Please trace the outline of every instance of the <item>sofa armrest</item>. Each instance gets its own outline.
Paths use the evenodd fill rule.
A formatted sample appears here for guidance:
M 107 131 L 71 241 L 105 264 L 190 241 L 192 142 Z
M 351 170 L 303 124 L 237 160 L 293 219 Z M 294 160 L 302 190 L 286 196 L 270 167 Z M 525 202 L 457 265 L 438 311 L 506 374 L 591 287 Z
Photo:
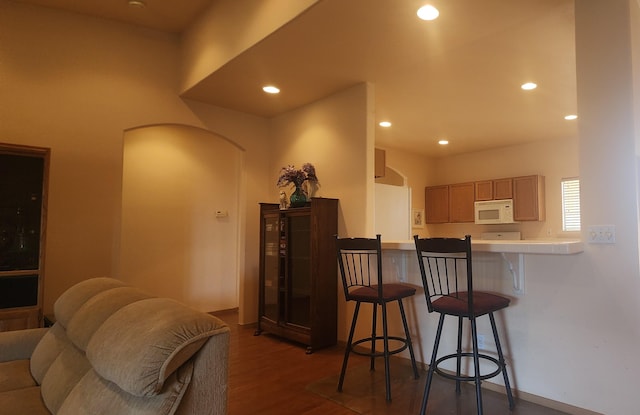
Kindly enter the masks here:
M 33 351 L 39 342 L 48 330 L 48 328 L 38 328 L 34 329 L 30 329 L 2 332 L 0 332 L 0 362 L 3 362 L 17 360 L 30 359 Z
M 219 333 L 210 338 L 194 357 L 194 373 L 190 384 L 175 415 L 187 415 L 191 414 L 208 415 L 223 415 L 227 413 L 228 393 L 229 350 L 230 330 L 227 326 L 221 328 Z

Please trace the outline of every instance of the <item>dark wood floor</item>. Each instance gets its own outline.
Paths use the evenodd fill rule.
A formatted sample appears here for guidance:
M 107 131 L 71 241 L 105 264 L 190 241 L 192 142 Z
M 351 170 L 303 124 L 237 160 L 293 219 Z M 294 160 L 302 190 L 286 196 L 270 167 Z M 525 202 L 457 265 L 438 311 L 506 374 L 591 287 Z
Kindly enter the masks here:
M 383 369 L 373 373 L 369 372 L 366 358 L 355 355 L 351 358 L 343 393 L 335 393 L 335 379 L 339 373 L 343 355 L 343 348 L 337 347 L 319 350 L 309 355 L 305 354 L 305 347 L 265 333 L 254 337 L 255 326 L 238 326 L 236 312 L 216 313 L 231 327 L 228 415 L 258 414 L 263 415 L 305 415 L 404 414 L 417 414 L 425 377 L 414 381 L 410 370 L 397 364 L 391 370 L 403 383 L 392 388 L 393 400 L 391 404 L 384 401 Z M 453 393 L 451 385 L 434 383 L 432 393 L 435 397 L 429 405 L 427 413 L 433 415 L 454 414 L 458 415 L 475 414 L 475 396 L 472 388 L 458 396 Z M 484 394 L 484 414 L 535 415 L 558 415 L 563 413 L 526 402 L 518 402 L 513 413 L 508 410 L 505 396 L 496 392 L 488 391 Z
M 317 351 L 309 355 L 305 353 L 305 347 L 297 344 L 291 343 L 265 333 L 254 337 L 255 326 L 237 326 L 237 314 L 231 311 L 216 315 L 225 321 L 231 329 L 228 415 L 261 414 L 266 415 L 354 415 L 355 412 L 307 390 L 307 385 L 317 380 L 339 373 L 343 351 L 336 347 Z

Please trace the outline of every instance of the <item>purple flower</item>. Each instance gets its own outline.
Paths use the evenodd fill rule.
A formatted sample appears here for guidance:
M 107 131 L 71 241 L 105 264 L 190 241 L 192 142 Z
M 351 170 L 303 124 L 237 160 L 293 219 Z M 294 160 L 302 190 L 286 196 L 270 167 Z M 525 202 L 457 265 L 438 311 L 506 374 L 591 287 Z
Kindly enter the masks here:
M 289 165 L 281 169 L 277 184 L 278 187 L 283 187 L 291 183 L 298 187 L 299 187 L 306 181 L 318 184 L 318 179 L 313 165 L 309 163 L 305 163 L 301 169 L 295 169 L 293 165 Z

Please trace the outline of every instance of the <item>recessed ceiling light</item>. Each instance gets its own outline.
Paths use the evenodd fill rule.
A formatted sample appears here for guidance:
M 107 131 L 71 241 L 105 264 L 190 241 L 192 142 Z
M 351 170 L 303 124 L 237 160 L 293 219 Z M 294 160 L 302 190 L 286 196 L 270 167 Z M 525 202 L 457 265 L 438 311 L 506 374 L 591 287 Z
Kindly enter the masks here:
M 270 85 L 269 86 L 265 86 L 263 87 L 263 91 L 270 94 L 278 94 L 280 91 L 280 89 L 274 86 Z
M 132 7 L 142 8 L 146 7 L 146 2 L 142 0 L 128 0 L 128 5 Z
M 568 115 L 563 118 L 566 120 L 574 120 L 578 118 L 578 116 L 573 114 L 569 115 Z
M 537 88 L 537 84 L 536 84 L 532 82 L 528 82 L 523 84 L 522 83 L 521 88 L 524 90 L 532 90 Z
M 387 121 L 383 121 L 379 123 L 380 126 L 386 128 L 391 127 L 391 122 Z
M 442 139 L 438 141 L 438 144 L 443 145 L 448 145 L 449 143 L 449 141 L 445 139 Z
M 429 21 L 438 18 L 439 14 L 439 12 L 434 6 L 430 5 L 424 5 L 418 9 L 417 14 L 420 19 Z

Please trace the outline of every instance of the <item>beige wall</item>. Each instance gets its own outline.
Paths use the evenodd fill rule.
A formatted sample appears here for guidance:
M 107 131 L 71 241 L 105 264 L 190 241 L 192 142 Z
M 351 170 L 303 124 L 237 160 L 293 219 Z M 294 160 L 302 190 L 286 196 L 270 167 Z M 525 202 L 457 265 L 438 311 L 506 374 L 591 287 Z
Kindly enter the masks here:
M 118 277 L 123 137 L 126 130 L 140 126 L 173 123 L 202 127 L 234 141 L 246 152 L 240 177 L 239 202 L 242 207 L 239 241 L 241 286 L 239 303 L 249 305 L 249 321 L 255 320 L 255 295 L 245 302 L 243 284 L 257 286 L 257 201 L 265 198 L 263 190 L 266 186 L 268 143 L 268 126 L 264 119 L 182 100 L 177 95 L 180 49 L 177 37 L 131 26 L 14 2 L 0 1 L 0 77 L 3 92 L 0 96 L 0 138 L 1 142 L 51 147 L 51 160 L 45 272 L 44 310 L 51 313 L 54 300 L 69 286 L 88 277 L 107 275 Z M 217 247 L 224 253 L 225 244 Z M 252 236 L 247 243 L 245 235 Z
M 369 113 L 367 106 L 369 88 L 368 84 L 360 84 L 324 99 L 277 117 L 273 119 L 272 128 L 275 148 L 270 165 L 270 174 L 272 189 L 270 201 L 277 202 L 279 190 L 275 185 L 281 167 L 292 164 L 299 168 L 306 162 L 314 164 L 321 185 L 315 196 L 340 199 L 339 234 L 345 236 L 365 235 L 373 232 L 372 217 L 372 203 L 367 203 L 372 200 L 373 176 L 373 163 L 368 163 L 368 154 L 373 155 L 373 137 L 368 135 Z M 285 188 L 287 195 L 291 194 L 291 189 Z
M 239 218 L 239 195 L 242 152 L 226 139 L 202 129 L 178 125 L 160 125 L 133 129 L 126 132 L 124 139 L 122 206 L 122 219 L 119 272 L 121 279 L 158 296 L 172 297 L 204 312 L 238 308 Z M 215 212 L 225 212 L 227 216 L 218 216 Z
M 636 395 L 635 376 L 640 370 L 640 359 L 636 358 L 640 343 L 640 326 L 637 322 L 640 311 L 640 280 L 638 246 L 638 225 L 637 166 L 634 124 L 634 101 L 632 81 L 634 71 L 631 59 L 631 8 L 637 16 L 638 4 L 633 0 L 619 0 L 604 2 L 589 0 L 576 0 L 576 32 L 579 128 L 580 138 L 579 160 L 580 166 L 582 215 L 585 238 L 588 225 L 611 224 L 616 225 L 616 244 L 612 246 L 589 245 L 566 281 L 572 281 L 580 302 L 589 306 L 564 317 L 572 332 L 568 350 L 574 349 L 573 359 L 565 364 L 573 379 L 585 379 L 590 376 L 593 382 L 578 386 L 574 383 L 566 393 L 587 407 L 609 414 L 628 414 L 637 411 L 637 399 L 629 398 Z M 588 367 L 577 363 L 589 361 Z M 602 359 L 603 355 L 614 359 Z
M 269 162 L 274 150 L 269 138 L 269 120 L 240 113 L 192 101 L 186 101 L 190 109 L 206 129 L 231 140 L 243 150 L 243 156 L 240 180 L 241 186 L 239 190 L 240 222 L 239 249 L 240 253 L 239 270 L 239 323 L 249 323 L 257 321 L 258 309 L 259 242 L 259 203 L 271 200 L 271 186 Z

